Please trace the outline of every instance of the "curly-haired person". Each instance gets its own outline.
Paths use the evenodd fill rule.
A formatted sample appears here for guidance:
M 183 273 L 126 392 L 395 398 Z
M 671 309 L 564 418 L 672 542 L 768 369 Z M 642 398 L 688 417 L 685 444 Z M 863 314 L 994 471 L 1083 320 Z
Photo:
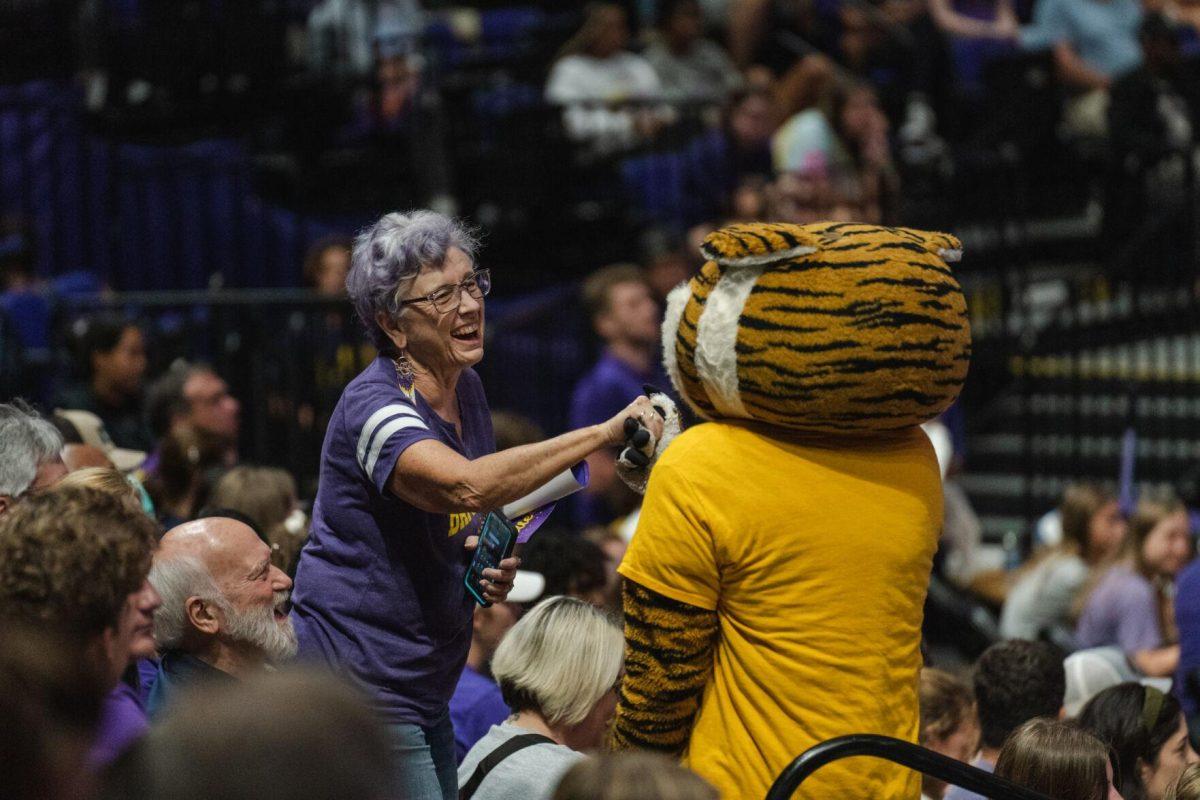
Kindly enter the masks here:
M 152 636 L 153 613 L 160 599 L 147 580 L 157 530 L 154 522 L 131 501 L 90 487 L 64 487 L 29 497 L 0 518 L 0 624 L 21 623 L 55 632 L 77 642 L 102 688 L 109 692 L 88 761 L 93 768 L 106 765 L 146 730 L 146 716 L 135 701 L 136 693 L 120 679 L 131 663 L 131 653 L 144 649 L 142 640 Z

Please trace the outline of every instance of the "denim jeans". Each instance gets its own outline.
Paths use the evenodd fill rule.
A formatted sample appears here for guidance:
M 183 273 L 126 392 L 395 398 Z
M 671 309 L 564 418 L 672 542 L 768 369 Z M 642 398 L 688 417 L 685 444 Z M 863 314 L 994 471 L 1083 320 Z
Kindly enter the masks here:
M 427 727 L 413 724 L 393 724 L 388 726 L 392 741 L 395 796 L 407 800 L 456 800 L 458 792 L 456 755 L 453 726 L 447 708 L 435 723 Z

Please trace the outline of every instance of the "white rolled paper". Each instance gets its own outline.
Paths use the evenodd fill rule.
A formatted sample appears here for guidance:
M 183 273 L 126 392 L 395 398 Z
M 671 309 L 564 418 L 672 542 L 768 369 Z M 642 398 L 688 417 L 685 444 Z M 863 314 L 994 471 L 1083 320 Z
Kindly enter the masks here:
M 510 520 L 515 520 L 522 516 L 579 491 L 587 485 L 586 461 L 560 473 L 543 485 L 529 494 L 510 503 L 502 508 L 502 513 Z

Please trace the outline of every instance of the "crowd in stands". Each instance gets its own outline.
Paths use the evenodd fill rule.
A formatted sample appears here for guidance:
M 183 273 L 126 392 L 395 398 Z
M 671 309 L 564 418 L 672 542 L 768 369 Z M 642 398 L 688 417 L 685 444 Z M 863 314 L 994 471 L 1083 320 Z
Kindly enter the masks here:
M 361 149 L 374 153 L 341 189 L 313 178 L 315 200 L 356 193 L 368 208 L 421 206 L 444 210 L 478 200 L 471 184 L 496 180 L 502 172 L 464 173 L 464 153 L 522 108 L 560 104 L 566 133 L 586 152 L 617 158 L 633 218 L 680 229 L 735 218 L 901 220 L 904 191 L 914 171 L 953 172 L 1000 143 L 1014 121 L 988 112 L 1018 108 L 1027 100 L 1017 89 L 1023 68 L 1040 58 L 1049 66 L 1050 125 L 1037 124 L 1044 110 L 1028 100 L 1029 130 L 1053 139 L 1028 143 L 1057 155 L 1056 142 L 1103 142 L 1114 211 L 1152 208 L 1178 181 L 1163 162 L 1195 145 L 1199 82 L 1195 59 L 1200 18 L 1188 2 L 1065 0 L 909 0 L 799 4 L 766 0 L 664 0 L 636 3 L 489 4 L 483 8 L 394 0 L 304 0 L 287 5 L 288 42 L 289 68 L 309 79 L 334 81 L 347 108 L 331 113 L 294 121 L 308 128 L 287 144 L 296 168 L 318 168 L 313 158 Z M 116 63 L 121 30 L 149 33 L 173 17 L 132 9 L 98 14 Z M 659 184 L 677 184 L 669 198 L 688 207 L 664 208 Z M 123 108 L 136 104 L 112 87 L 105 102 Z M 558 176 L 576 183 L 586 180 L 563 163 Z M 277 79 L 267 94 L 278 102 L 287 87 Z M 171 85 L 154 105 L 169 109 Z M 108 66 L 113 83 L 124 77 L 117 63 Z M 104 63 L 81 70 L 92 77 L 104 73 Z M 1115 213 L 1115 223 L 1131 224 L 1127 213 Z M 391 196 L 375 186 L 392 182 Z M 642 161 L 647 150 L 664 158 Z
M 23 771 L 6 776 L 16 797 L 178 797 L 249 796 L 249 787 L 227 788 L 229 764 L 264 764 L 288 776 L 264 796 L 324 796 L 322 786 L 360 786 L 363 797 L 387 797 L 392 777 L 379 767 L 381 729 L 358 695 L 320 674 L 294 669 L 298 637 L 288 614 L 292 582 L 309 527 L 309 500 L 286 469 L 239 463 L 240 406 L 229 385 L 204 364 L 173 364 L 147 386 L 147 359 L 139 325 L 103 317 L 80 321 L 80 384 L 67 390 L 46 418 L 19 401 L 0 405 L 0 633 L 0 703 L 38 723 L 2 747 L 30 754 Z M 1082 483 L 1068 487 L 1058 508 L 1039 525 L 1039 548 L 1008 576 L 997 642 L 971 666 L 926 667 L 920 678 L 920 744 L 1061 799 L 1190 797 L 1200 696 L 1200 611 L 1190 518 L 1174 495 L 1146 493 L 1126 517 L 1116 497 L 1100 485 Z M 665 797 L 709 798 L 713 790 L 686 772 L 646 756 L 600 756 L 623 672 L 618 566 L 637 519 L 637 500 L 615 478 L 614 453 L 602 450 L 591 455 L 590 489 L 525 546 L 511 592 L 503 601 L 475 609 L 468 656 L 449 705 L 458 782 L 479 797 L 639 797 L 655 781 Z M 580 289 L 602 351 L 593 369 L 581 379 L 569 410 L 574 426 L 595 426 L 618 414 L 646 382 L 668 387 L 656 355 L 660 311 L 652 272 L 630 263 L 600 269 Z M 495 438 L 502 449 L 530 446 L 544 437 L 536 424 L 502 410 L 493 416 Z M 927 776 L 921 788 L 928 799 L 974 797 Z M 310 260 L 316 274 L 347 272 L 318 248 Z M 288 706 L 289 692 L 303 692 L 312 705 L 304 711 Z M 247 747 L 236 748 L 219 733 L 237 728 Z M 947 432 L 930 431 L 940 450 Z M 641 769 L 635 788 L 621 784 Z
M 87 784 L 98 779 L 112 796 L 153 796 L 159 784 L 189 791 L 222 779 L 217 765 L 192 764 L 186 788 L 173 761 L 198 738 L 238 719 L 251 686 L 263 703 L 282 702 L 278 686 L 304 687 L 357 737 L 351 761 L 370 758 L 379 722 L 362 714 L 360 699 L 317 675 L 290 671 L 298 639 L 288 612 L 293 578 L 308 531 L 310 501 L 287 469 L 239 463 L 240 405 L 226 382 L 206 365 L 175 363 L 149 381 L 146 347 L 136 320 L 82 318 L 77 327 L 80 383 L 64 390 L 46 418 L 20 402 L 0 406 L 0 565 L 9 571 L 0 607 L 15 627 L 2 635 L 17 685 L 47 680 L 5 703 L 57 702 L 56 671 L 80 668 L 21 662 L 43 635 L 65 636 L 95 674 L 92 698 L 62 720 L 45 709 L 46 738 L 26 780 Z M 1116 497 L 1101 485 L 1073 484 L 1039 527 L 1040 547 L 1010 575 L 999 626 L 1004 641 L 987 650 L 965 678 L 930 666 L 921 676 L 921 744 L 1056 796 L 1165 798 L 1184 768 L 1198 760 L 1190 742 L 1200 696 L 1200 620 L 1190 518 L 1174 495 L 1146 492 L 1126 518 Z M 448 706 L 460 787 L 476 783 L 476 796 L 551 796 L 579 796 L 580 784 L 623 763 L 583 758 L 601 749 L 623 671 L 617 569 L 637 522 L 637 499 L 616 478 L 613 451 L 591 453 L 592 484 L 526 547 L 510 595 L 474 612 L 469 654 Z M 614 417 L 647 383 L 668 387 L 656 354 L 661 301 L 653 265 L 618 264 L 599 270 L 580 287 L 581 298 L 601 347 L 598 360 L 579 382 L 569 411 L 573 427 L 597 426 Z M 296 742 L 264 729 L 258 757 L 292 763 L 331 738 L 303 716 L 294 723 L 313 740 Z M 332 292 L 347 273 L 344 242 L 318 244 L 308 260 L 314 283 Z M 493 414 L 494 437 L 501 450 L 536 445 L 545 436 L 535 423 L 503 411 Z M 493 771 L 487 758 L 511 741 L 525 746 Z M 929 798 L 968 796 L 928 778 L 922 788 Z M 673 786 L 693 779 L 650 761 L 645 766 Z M 363 767 L 353 780 L 384 786 L 393 778 Z M 938 450 L 952 450 L 949 431 L 930 429 Z M 704 797 L 712 790 L 695 783 L 685 796 Z M 63 751 L 61 736 L 75 736 L 76 750 Z M 952 577 L 969 589 L 970 571 Z M 332 311 L 330 324 L 352 324 Z M 669 274 L 686 266 L 658 263 Z
M 704 186 L 708 207 L 689 210 L 687 224 L 738 218 L 898 220 L 902 174 L 920 166 L 958 158 L 958 151 L 974 142 L 993 142 L 987 106 L 1005 86 L 1006 66 L 1043 55 L 1050 60 L 1058 107 L 1050 110 L 1060 142 L 1106 142 L 1113 173 L 1140 182 L 1172 154 L 1185 153 L 1194 146 L 1200 84 L 1194 56 L 1198 35 L 1188 4 L 1099 3 L 1092 0 L 963 3 L 949 2 L 828 3 L 802 6 L 758 0 L 716 5 L 685 0 L 657 3 L 652 17 L 617 4 L 588 6 L 583 23 L 552 64 L 545 87 L 545 99 L 564 106 L 568 134 L 602 152 L 632 151 L 669 137 L 683 105 L 713 104 L 727 121 L 685 147 L 685 187 Z M 758 114 L 758 131 L 739 119 Z M 1133 194 L 1164 193 L 1145 185 Z

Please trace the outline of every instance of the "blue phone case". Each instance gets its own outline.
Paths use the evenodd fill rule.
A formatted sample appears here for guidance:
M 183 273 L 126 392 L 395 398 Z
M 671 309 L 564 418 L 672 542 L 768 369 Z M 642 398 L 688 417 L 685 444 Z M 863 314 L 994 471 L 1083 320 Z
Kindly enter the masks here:
M 493 604 L 483 597 L 479 585 L 483 570 L 497 567 L 499 562 L 511 555 L 515 546 L 518 532 L 511 522 L 498 512 L 489 512 L 480 529 L 479 542 L 464 578 L 464 584 L 470 596 L 482 607 L 489 607 Z

